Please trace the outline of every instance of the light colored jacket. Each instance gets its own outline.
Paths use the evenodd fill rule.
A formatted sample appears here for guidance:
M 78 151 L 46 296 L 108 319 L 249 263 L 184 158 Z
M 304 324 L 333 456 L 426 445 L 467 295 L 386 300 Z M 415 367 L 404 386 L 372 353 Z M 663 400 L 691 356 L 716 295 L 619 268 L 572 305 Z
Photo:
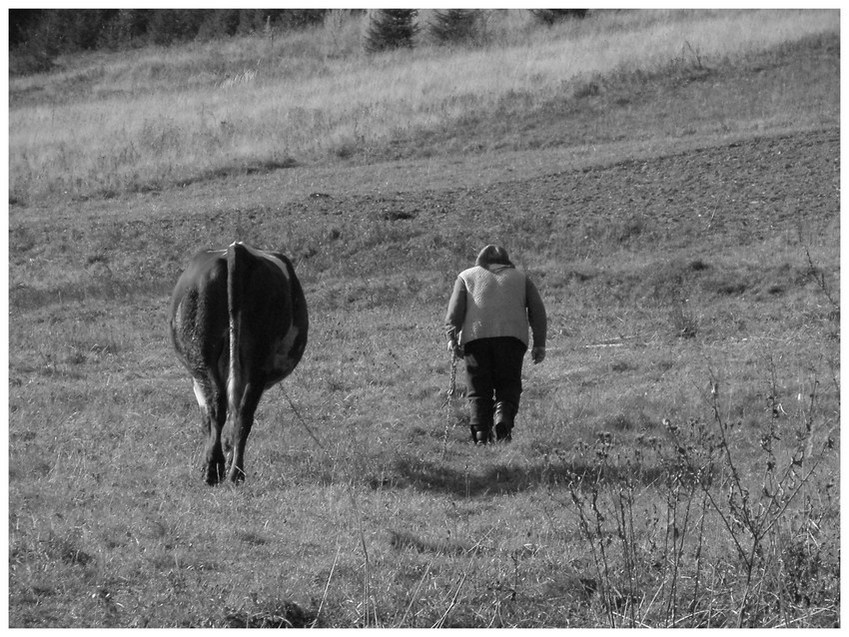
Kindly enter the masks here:
M 493 264 L 487 267 L 478 265 L 461 272 L 456 281 L 449 304 L 445 324 L 449 339 L 458 338 L 458 342 L 462 345 L 481 338 L 502 337 L 506 336 L 517 338 L 527 346 L 529 342 L 529 326 L 533 336 L 534 347 L 545 347 L 547 322 L 546 312 L 537 288 L 524 273 L 509 265 Z

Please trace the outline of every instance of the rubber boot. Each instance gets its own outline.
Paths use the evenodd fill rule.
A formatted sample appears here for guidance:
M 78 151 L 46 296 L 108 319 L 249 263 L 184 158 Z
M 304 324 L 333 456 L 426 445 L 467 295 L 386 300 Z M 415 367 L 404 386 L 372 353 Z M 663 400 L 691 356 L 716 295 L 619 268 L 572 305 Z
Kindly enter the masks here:
M 505 401 L 496 403 L 495 408 L 494 421 L 495 437 L 496 441 L 503 441 L 508 442 L 512 440 L 512 431 L 514 423 L 515 409 L 512 404 Z
M 474 425 L 470 427 L 471 431 L 471 438 L 474 443 L 480 445 L 489 443 L 492 439 L 492 434 L 491 429 L 487 428 L 484 426 L 476 426 Z
M 482 400 L 470 400 L 470 428 L 472 441 L 476 444 L 488 444 L 492 439 L 492 404 Z

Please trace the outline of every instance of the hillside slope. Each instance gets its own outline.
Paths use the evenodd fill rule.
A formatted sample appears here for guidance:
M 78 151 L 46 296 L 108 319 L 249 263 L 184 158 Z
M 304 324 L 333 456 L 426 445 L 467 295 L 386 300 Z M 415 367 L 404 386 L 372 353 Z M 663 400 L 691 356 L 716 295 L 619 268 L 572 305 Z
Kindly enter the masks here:
M 463 127 L 409 132 L 389 144 L 280 170 L 257 163 L 111 193 L 80 190 L 14 199 L 9 212 L 9 624 L 16 627 L 208 627 L 308 625 L 327 627 L 600 627 L 837 626 L 840 622 L 840 192 L 839 39 L 823 38 L 773 52 L 743 67 L 678 65 L 656 76 L 610 76 L 542 109 L 521 111 L 521 96 L 490 117 L 470 114 Z M 202 430 L 189 376 L 174 355 L 168 333 L 168 294 L 193 251 L 239 239 L 292 256 L 310 308 L 310 341 L 294 375 L 263 397 L 248 446 L 247 481 L 238 487 L 208 488 L 199 473 Z M 525 364 L 523 401 L 511 445 L 469 445 L 462 367 L 447 360 L 442 322 L 453 279 L 489 241 L 502 243 L 539 286 L 549 315 L 548 355 L 543 365 Z
M 479 112 L 472 108 L 459 122 L 396 139 L 386 146 L 363 151 L 364 158 L 442 157 L 456 153 L 580 147 L 627 140 L 641 143 L 690 137 L 696 135 L 737 133 L 801 127 L 838 125 L 840 45 L 839 35 L 826 35 L 789 43 L 769 51 L 705 63 L 691 53 L 654 72 L 626 73 L 590 77 L 564 86 L 557 97 L 530 110 L 531 95 L 516 94 L 503 99 L 496 110 Z
M 467 186 L 420 184 L 413 169 L 390 190 L 304 189 L 292 196 L 269 174 L 126 200 L 131 220 L 112 202 L 87 202 L 87 214 L 14 220 L 10 235 L 10 623 L 14 626 L 226 626 L 239 617 L 278 617 L 292 600 L 324 626 L 349 627 L 367 622 L 349 601 L 363 589 L 361 546 L 367 546 L 381 625 L 431 626 L 446 612 L 445 592 L 465 581 L 447 626 L 606 626 L 599 597 L 580 585 L 592 570 L 567 487 L 587 461 L 575 451 L 603 432 L 613 432 L 616 454 L 649 454 L 640 441 L 665 440 L 661 418 L 684 422 L 706 410 L 701 394 L 709 369 L 721 375 L 723 413 L 736 422 L 735 453 L 742 470 L 759 480 L 766 378 L 790 414 L 772 421 L 787 445 L 793 443 L 800 414 L 814 419 L 818 438 L 839 439 L 839 323 L 819 281 L 839 299 L 839 130 L 831 129 L 745 139 L 579 167 L 548 166 L 536 175 L 466 176 Z M 242 490 L 203 488 L 196 468 L 200 437 L 189 381 L 170 350 L 166 328 L 167 293 L 191 250 L 235 239 L 281 248 L 295 257 L 311 310 L 311 336 L 305 359 L 283 390 L 297 407 L 297 417 L 276 391 L 264 400 L 250 445 L 249 483 Z M 448 371 L 440 325 L 451 281 L 485 241 L 501 241 L 538 282 L 549 312 L 549 356 L 540 369 L 528 367 L 523 405 L 513 446 L 482 451 L 467 444 L 461 409 L 450 429 L 441 406 Z M 815 516 L 817 552 L 803 557 L 816 616 L 801 606 L 787 612 L 813 626 L 839 623 L 837 463 L 830 458 L 810 488 Z M 725 574 L 722 588 L 698 599 L 713 625 L 774 625 L 775 615 L 735 614 L 744 583 Z M 652 545 L 651 512 L 663 507 L 657 460 L 640 455 L 640 482 L 636 545 Z M 497 617 L 490 620 L 493 586 L 515 567 L 521 556 L 521 597 L 502 600 Z M 728 564 L 735 550 L 720 526 L 699 545 L 708 564 Z M 647 552 L 638 577 L 668 598 L 655 553 Z M 358 529 L 341 493 L 351 488 L 365 515 Z M 795 397 L 809 391 L 814 377 L 817 411 L 800 412 Z M 644 624 L 666 626 L 671 621 L 653 606 L 641 610 Z M 333 453 L 330 462 L 303 429 L 305 422 Z M 784 589 L 763 572 L 765 595 Z M 415 599 L 418 610 L 411 618 L 404 611 Z M 410 595 L 419 578 L 429 585 Z
M 708 135 L 830 126 L 839 123 L 839 33 L 829 31 L 764 49 L 703 56 L 696 50 L 668 51 L 636 68 L 623 61 L 584 71 L 582 60 L 561 59 L 539 77 L 532 69 L 545 52 L 601 57 L 611 34 L 587 35 L 579 46 L 563 36 L 547 48 L 492 49 L 492 54 L 512 61 L 514 88 L 491 71 L 476 93 L 457 88 L 441 68 L 452 65 L 472 75 L 487 52 L 430 53 L 346 62 L 324 69 L 320 60 L 258 58 L 250 68 L 239 71 L 245 83 L 222 87 L 214 60 L 225 57 L 232 49 L 200 51 L 181 51 L 173 88 L 166 80 L 173 71 L 164 59 L 104 58 L 63 75 L 39 77 L 12 90 L 10 114 L 10 191 L 12 204 L 28 205 L 68 199 L 110 198 L 236 175 L 266 173 L 295 166 L 339 168 L 411 158 L 447 159 L 507 150 L 573 148 L 627 141 L 641 144 Z M 381 90 L 376 98 L 359 87 L 373 84 Z M 292 63 L 296 81 L 282 72 Z M 259 46 L 248 39 L 243 47 Z
M 165 206 L 160 195 L 146 195 L 117 206 L 115 201 L 86 203 L 47 216 L 14 215 L 11 227 L 10 295 L 13 307 L 29 306 L 62 290 L 66 295 L 96 294 L 99 285 L 111 295 L 117 287 L 131 289 L 136 282 L 163 292 L 175 278 L 185 256 L 185 246 L 219 245 L 224 237 L 236 237 L 291 253 L 309 283 L 352 274 L 380 278 L 389 262 L 407 272 L 456 269 L 483 244 L 495 240 L 509 244 L 523 263 L 535 269 L 561 269 L 570 263 L 609 257 L 624 249 L 638 253 L 650 248 L 696 255 L 770 243 L 777 238 L 793 240 L 797 234 L 824 236 L 837 229 L 839 202 L 839 130 L 829 129 L 751 138 L 635 158 L 596 164 L 589 158 L 576 168 L 560 155 L 540 167 L 519 153 L 517 167 L 501 166 L 502 171 L 475 171 L 475 163 L 450 165 L 456 180 L 445 174 L 433 181 L 416 179 L 426 164 L 371 167 L 369 180 L 358 170 L 359 188 L 349 193 L 342 175 L 310 181 L 308 170 L 227 180 L 212 189 L 199 185 L 169 195 Z M 74 234 L 87 211 L 92 215 L 71 250 L 55 251 L 47 248 Z M 110 276 L 103 281 L 93 276 L 85 260 L 110 265 Z M 155 263 L 148 260 L 147 247 L 165 257 Z

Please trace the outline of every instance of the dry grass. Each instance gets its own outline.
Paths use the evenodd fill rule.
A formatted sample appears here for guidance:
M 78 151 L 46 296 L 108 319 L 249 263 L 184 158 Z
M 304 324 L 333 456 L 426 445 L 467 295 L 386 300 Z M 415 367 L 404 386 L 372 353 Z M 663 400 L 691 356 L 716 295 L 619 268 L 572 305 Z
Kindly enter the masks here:
M 713 92 L 679 80 L 681 66 L 600 76 L 602 100 L 632 99 L 634 117 L 613 128 L 589 107 L 570 120 L 592 147 L 467 157 L 230 175 L 151 193 L 123 194 L 150 177 L 128 177 L 104 158 L 102 183 L 115 183 L 114 198 L 42 200 L 35 185 L 11 208 L 9 235 L 9 625 L 43 627 L 380 626 L 384 627 L 827 626 L 839 624 L 839 459 L 827 441 L 839 442 L 839 260 L 838 173 L 832 161 L 794 162 L 786 145 L 780 170 L 700 200 L 688 185 L 694 174 L 674 162 L 688 148 L 714 149 L 728 166 L 735 148 L 715 118 L 685 148 L 678 134 L 647 114 L 682 100 L 716 113 L 727 96 L 754 104 L 777 76 L 732 65 L 713 76 Z M 264 397 L 249 444 L 245 485 L 207 488 L 199 473 L 200 426 L 189 380 L 172 355 L 166 331 L 167 295 L 189 251 L 237 237 L 290 252 L 309 296 L 312 330 L 307 355 L 290 380 Z M 449 371 L 439 328 L 451 280 L 489 237 L 506 242 L 543 289 L 551 318 L 549 355 L 543 366 L 526 368 L 526 392 L 514 444 L 481 449 L 468 445 L 461 404 L 455 404 L 446 446 L 443 402 Z M 164 109 L 166 85 L 184 110 L 201 97 L 273 96 L 271 75 L 235 81 L 265 43 L 246 39 L 225 44 L 216 64 L 236 63 L 233 87 L 216 87 L 225 76 L 201 73 L 207 45 L 172 51 L 178 71 L 158 52 L 137 52 L 116 72 L 106 56 L 97 95 L 119 108 L 132 101 L 112 89 L 154 92 L 150 107 Z M 724 13 L 621 12 L 586 25 L 595 35 L 727 23 Z M 151 157 L 200 157 L 175 110 L 160 120 L 133 112 L 126 124 L 173 132 L 189 149 L 153 134 Z M 835 94 L 816 86 L 804 89 L 825 105 L 788 95 L 803 128 L 838 111 Z M 494 43 L 523 50 L 522 38 L 536 35 L 511 12 L 494 16 L 489 26 Z M 426 66 L 445 54 L 428 50 L 373 63 L 379 77 L 396 77 L 403 64 Z M 51 102 L 22 103 L 12 110 L 61 116 L 80 98 L 71 87 Z M 698 453 L 731 450 L 730 463 L 711 456 L 716 492 L 693 479 Z M 772 527 L 723 522 L 743 511 L 739 483 L 750 490 L 750 511 L 769 510 Z M 328 68 L 367 63 L 330 55 L 347 49 L 344 20 L 324 46 Z M 65 180 L 76 195 L 99 189 L 91 174 L 44 170 L 43 178 Z M 794 472 L 797 445 L 808 444 L 823 460 L 814 476 Z M 787 467 L 789 507 L 760 489 Z M 543 109 L 518 122 L 558 131 L 563 121 Z M 737 119 L 739 139 L 759 138 L 762 117 Z M 800 79 L 806 48 L 777 58 Z M 783 182 L 812 170 L 818 181 L 785 191 Z M 380 136 L 391 116 L 382 111 L 363 129 Z M 720 423 L 733 424 L 726 447 L 712 445 Z M 664 179 L 640 181 L 629 165 L 657 170 Z M 84 160 L 93 164 L 111 148 L 88 146 Z M 562 194 L 578 183 L 586 199 L 564 202 Z M 632 188 L 613 193 L 610 180 L 632 179 Z M 234 153 L 242 126 L 221 143 Z M 211 117 L 203 135 L 224 135 Z M 808 216 L 801 230 L 792 223 L 798 209 Z M 307 42 L 274 41 L 283 51 Z M 714 507 L 707 495 L 733 495 Z M 769 187 L 782 196 L 766 207 Z M 188 89 L 191 66 L 200 86 Z M 185 161 L 190 174 L 208 169 Z
M 806 246 L 830 286 L 836 281 L 839 249 L 830 231 L 811 224 L 805 234 L 734 246 L 725 232 L 714 235 L 697 263 L 686 240 L 677 248 L 665 238 L 660 259 L 646 219 L 645 237 L 622 250 L 623 229 L 604 230 L 600 219 L 584 220 L 597 231 L 588 252 L 565 264 L 546 249 L 568 249 L 574 233 L 548 227 L 532 205 L 501 229 L 542 282 L 552 319 L 550 357 L 542 367 L 528 367 L 521 430 L 512 446 L 481 450 L 467 445 L 462 419 L 449 429 L 448 453 L 443 457 L 443 398 L 448 376 L 439 327 L 450 274 L 468 258 L 465 243 L 440 253 L 441 235 L 458 236 L 462 214 L 443 217 L 438 230 L 430 216 L 399 221 L 381 214 L 382 201 L 347 199 L 329 226 L 305 210 L 299 221 L 269 206 L 252 211 L 251 238 L 274 236 L 303 251 L 333 237 L 333 251 L 322 248 L 298 262 L 313 313 L 309 354 L 290 381 L 264 398 L 248 450 L 248 482 L 239 489 L 204 487 L 198 471 L 199 425 L 189 382 L 174 360 L 165 331 L 167 284 L 182 264 L 183 246 L 211 244 L 223 233 L 234 208 L 214 214 L 173 194 L 164 196 L 182 213 L 126 223 L 88 205 L 81 216 L 29 224 L 20 213 L 12 231 L 13 277 L 10 358 L 10 598 L 13 626 L 255 626 L 318 621 L 321 626 L 494 626 L 719 625 L 781 623 L 824 626 L 836 621 L 837 460 L 833 454 L 778 527 L 768 554 L 786 561 L 785 571 L 762 571 L 762 590 L 771 595 L 800 576 L 811 586 L 790 593 L 794 603 L 777 616 L 740 610 L 741 581 L 733 543 L 698 491 L 671 492 L 665 480 L 676 450 L 663 419 L 684 427 L 692 417 L 711 423 L 710 374 L 721 382 L 720 417 L 741 424 L 735 431 L 735 463 L 758 486 L 761 433 L 771 422 L 767 393 L 782 403 L 779 430 L 790 449 L 810 410 L 806 398 L 818 380 L 816 445 L 838 434 L 839 386 L 827 297 L 807 275 Z M 584 532 L 568 488 L 594 476 L 599 509 L 607 521 Z M 679 537 L 688 539 L 681 558 L 666 545 L 667 516 L 690 505 L 691 515 Z M 687 312 L 698 318 L 695 336 L 681 339 L 676 314 L 682 286 L 687 286 Z M 595 569 L 590 550 L 613 537 L 607 571 Z M 691 589 L 691 557 L 702 537 L 701 589 Z M 636 522 L 620 541 L 614 515 L 626 504 Z M 638 601 L 618 593 L 637 587 L 650 594 Z M 606 474 L 596 471 L 599 449 L 607 449 Z M 19 286 L 40 281 L 46 290 L 38 295 Z M 92 267 L 110 267 L 111 278 L 88 273 Z M 452 206 L 451 186 L 437 200 Z M 407 264 L 388 276 L 385 263 Z M 633 493 L 622 490 L 636 474 Z
M 673 12 L 599 13 L 580 32 L 575 24 L 547 30 L 511 29 L 524 34 L 521 42 L 493 35 L 496 46 L 457 51 L 427 47 L 373 57 L 354 52 L 347 43 L 344 56 L 329 55 L 330 42 L 355 38 L 358 30 L 339 22 L 287 41 L 237 40 L 224 45 L 208 44 L 158 52 L 116 56 L 97 55 L 81 66 L 69 61 L 69 71 L 47 77 L 12 79 L 10 119 L 10 191 L 21 200 L 56 192 L 84 195 L 146 189 L 232 168 L 284 166 L 294 161 L 313 163 L 364 152 L 415 133 L 449 127 L 472 114 L 485 118 L 519 95 L 526 111 L 572 93 L 575 85 L 615 71 L 656 73 L 680 59 L 699 66 L 758 52 L 795 39 L 837 32 L 836 12 L 736 11 L 678 13 Z M 16 98 L 30 91 L 48 97 L 37 105 L 15 106 Z M 521 20 L 509 12 L 493 16 L 492 23 Z M 309 54 L 297 53 L 300 44 Z

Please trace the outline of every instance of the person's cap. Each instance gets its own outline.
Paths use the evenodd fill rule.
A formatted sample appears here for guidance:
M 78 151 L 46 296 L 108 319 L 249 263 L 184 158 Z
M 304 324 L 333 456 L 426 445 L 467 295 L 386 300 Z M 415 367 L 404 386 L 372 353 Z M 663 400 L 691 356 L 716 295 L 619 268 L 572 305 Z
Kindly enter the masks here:
M 507 251 L 501 246 L 490 244 L 482 249 L 476 260 L 476 265 L 484 267 L 493 264 L 513 265 L 509 258 Z

